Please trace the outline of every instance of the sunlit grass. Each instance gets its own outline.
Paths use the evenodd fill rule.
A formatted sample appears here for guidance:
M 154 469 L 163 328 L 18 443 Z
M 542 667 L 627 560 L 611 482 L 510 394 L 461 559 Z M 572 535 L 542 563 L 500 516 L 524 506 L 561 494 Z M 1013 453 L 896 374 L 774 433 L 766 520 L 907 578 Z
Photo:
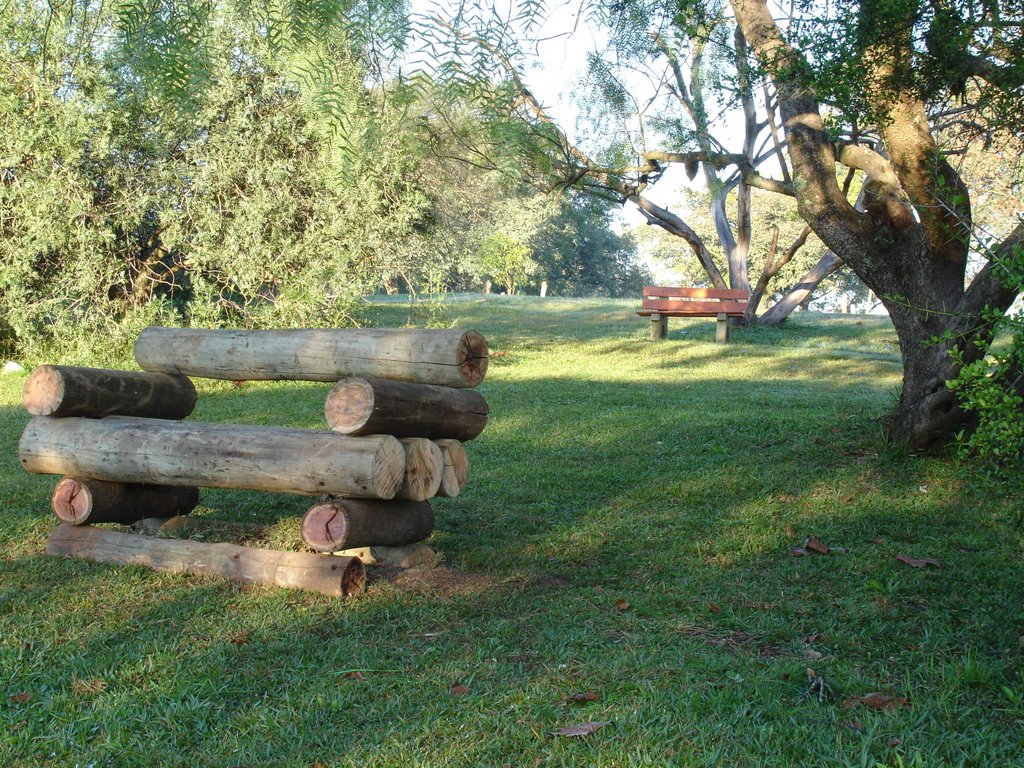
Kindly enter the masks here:
M 379 580 L 358 600 L 344 601 L 268 588 L 238 589 L 217 581 L 43 557 L 52 479 L 25 475 L 16 463 L 15 444 L 26 419 L 18 407 L 23 376 L 0 377 L 3 414 L 0 497 L 0 765 L 231 766 L 531 766 L 1018 765 L 1024 708 L 1021 509 L 1008 489 L 984 483 L 949 460 L 908 456 L 881 443 L 879 424 L 900 382 L 894 333 L 879 318 L 799 317 L 785 329 L 735 330 L 728 346 L 715 345 L 713 320 L 673 321 L 668 341 L 654 344 L 632 301 L 471 298 L 426 310 L 387 301 L 370 308 L 382 325 L 426 322 L 476 327 L 497 353 L 482 388 L 493 415 L 482 437 L 470 444 L 471 482 L 462 497 L 436 501 L 438 528 L 431 541 L 451 569 L 480 577 L 468 586 L 435 590 Z M 321 428 L 325 384 L 202 382 L 196 420 Z M 247 492 L 209 491 L 198 512 L 205 517 L 270 525 L 275 546 L 294 546 L 294 523 L 309 499 Z M 907 707 L 881 712 L 844 701 L 876 690 L 908 699 Z M 590 721 L 613 723 L 584 739 L 551 736 L 559 726 Z M 794 558 L 788 552 L 813 533 L 838 551 Z M 894 559 L 897 554 L 937 558 L 942 567 L 916 570 Z M 826 679 L 832 696 L 808 695 L 807 667 Z M 573 705 L 571 695 L 597 693 L 596 700 Z

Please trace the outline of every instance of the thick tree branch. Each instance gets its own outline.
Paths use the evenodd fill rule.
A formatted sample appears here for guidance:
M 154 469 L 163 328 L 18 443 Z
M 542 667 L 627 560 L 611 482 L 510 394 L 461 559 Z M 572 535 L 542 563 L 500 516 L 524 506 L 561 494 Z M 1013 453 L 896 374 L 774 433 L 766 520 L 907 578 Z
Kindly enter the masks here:
M 715 288 L 729 288 L 702 240 L 682 219 L 669 211 L 638 195 L 633 195 L 628 199 L 635 204 L 650 224 L 662 227 L 667 231 L 683 239 L 691 247 Z
M 731 0 L 737 23 L 758 60 L 766 67 L 774 83 L 783 124 L 789 145 L 798 209 L 802 217 L 823 240 L 842 258 L 857 259 L 866 251 L 864 245 L 872 235 L 869 222 L 856 212 L 840 189 L 835 177 L 835 154 L 822 119 L 808 64 L 801 54 L 788 44 L 771 15 L 766 0 Z

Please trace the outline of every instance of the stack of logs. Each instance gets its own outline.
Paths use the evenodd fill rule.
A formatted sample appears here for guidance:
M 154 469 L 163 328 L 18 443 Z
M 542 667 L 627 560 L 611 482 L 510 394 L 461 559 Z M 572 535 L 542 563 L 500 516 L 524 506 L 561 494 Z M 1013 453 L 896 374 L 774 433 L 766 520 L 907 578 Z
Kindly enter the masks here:
M 366 579 L 359 557 L 276 551 L 145 536 L 92 527 L 90 523 L 122 523 L 188 514 L 199 502 L 199 487 L 245 489 L 322 496 L 306 513 L 301 526 L 303 542 L 318 553 L 335 553 L 359 547 L 407 545 L 427 538 L 434 529 L 433 496 L 457 497 L 469 474 L 463 442 L 477 437 L 487 423 L 488 407 L 483 397 L 471 390 L 483 380 L 487 367 L 487 343 L 476 331 L 396 329 L 315 329 L 258 331 L 152 328 L 143 331 L 134 348 L 140 372 L 43 365 L 25 382 L 24 405 L 33 416 L 18 445 L 20 463 L 28 472 L 63 475 L 52 495 L 52 508 L 62 523 L 48 538 L 47 553 L 119 564 L 143 564 L 158 570 L 220 575 L 235 581 L 274 584 L 335 595 L 357 594 Z M 183 422 L 198 402 L 190 376 L 229 380 L 296 380 L 334 382 L 323 409 L 331 431 Z

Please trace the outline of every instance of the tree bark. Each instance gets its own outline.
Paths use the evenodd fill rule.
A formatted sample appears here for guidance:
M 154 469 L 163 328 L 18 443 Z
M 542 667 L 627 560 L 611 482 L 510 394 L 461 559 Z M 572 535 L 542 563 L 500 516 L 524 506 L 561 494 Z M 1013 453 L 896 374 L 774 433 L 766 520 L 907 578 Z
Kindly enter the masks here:
M 435 443 L 442 452 L 444 467 L 442 478 L 437 494 L 442 497 L 453 498 L 457 497 L 465 486 L 468 479 L 469 466 L 468 457 L 464 448 L 459 440 L 449 439 L 435 440 Z
M 187 377 L 178 375 L 50 365 L 42 365 L 34 369 L 25 383 L 23 393 L 23 404 L 30 414 L 37 416 L 65 417 L 70 416 L 100 417 L 112 415 L 136 416 L 166 419 L 182 419 L 193 411 L 197 401 L 196 389 Z
M 303 517 L 301 531 L 303 542 L 309 547 L 320 552 L 334 552 L 346 549 L 375 546 L 402 546 L 427 539 L 434 530 L 434 513 L 429 501 L 373 501 L 346 499 L 331 499 L 312 506 Z
M 403 482 L 393 498 L 414 501 L 424 501 L 437 495 L 445 467 L 441 449 L 430 440 L 425 438 L 402 438 L 400 442 L 405 452 L 405 472 Z
M 488 405 L 479 393 L 469 390 L 372 378 L 349 378 L 338 382 L 328 394 L 325 404 L 325 416 L 327 423 L 333 431 L 348 435 L 387 434 L 399 437 L 448 438 L 467 441 L 477 437 L 487 424 Z
M 135 345 L 135 358 L 143 370 L 229 380 L 289 380 L 336 381 L 349 376 L 369 376 L 463 388 L 476 386 L 482 382 L 487 370 L 488 352 L 485 339 L 473 330 L 376 329 L 309 329 L 246 331 L 149 327 L 141 333 Z
M 145 518 L 166 518 L 189 514 L 199 503 L 199 488 L 192 486 L 167 486 L 119 483 L 66 477 L 59 481 L 51 497 L 51 506 L 56 516 L 63 522 L 75 525 L 99 523 L 119 523 L 127 525 Z
M 86 559 L 97 562 L 119 565 L 142 565 L 158 571 L 220 576 L 236 583 L 264 584 L 313 592 L 335 597 L 358 595 L 365 585 L 365 571 L 360 560 L 355 558 L 247 548 L 225 543 L 215 544 L 116 532 L 93 527 L 62 524 L 49 536 L 46 546 L 46 554 Z
M 774 305 L 758 319 L 758 323 L 768 326 L 773 326 L 777 325 L 787 318 L 796 308 L 808 300 L 819 283 L 840 268 L 843 264 L 842 260 L 829 250 L 824 254 L 816 265 L 804 275 L 796 285 L 792 287 L 782 299 Z
M 26 427 L 19 444 L 19 459 L 27 471 L 117 482 L 218 487 L 313 495 L 328 493 L 361 498 L 392 498 L 402 485 L 405 472 L 405 449 L 393 436 L 351 438 L 331 432 L 269 427 L 190 423 L 128 417 L 109 417 L 102 419 L 34 417 Z

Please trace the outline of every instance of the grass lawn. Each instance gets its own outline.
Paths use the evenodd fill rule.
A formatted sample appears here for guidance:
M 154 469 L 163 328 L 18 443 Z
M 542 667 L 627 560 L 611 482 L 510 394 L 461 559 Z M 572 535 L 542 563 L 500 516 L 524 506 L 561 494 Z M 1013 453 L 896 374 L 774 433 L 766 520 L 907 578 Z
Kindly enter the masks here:
M 53 478 L 25 475 L 16 462 L 16 441 L 28 417 L 19 408 L 24 375 L 0 376 L 0 766 L 1005 766 L 1024 765 L 1024 582 L 1021 502 L 1011 488 L 971 473 L 947 459 L 917 458 L 881 444 L 879 424 L 900 382 L 895 336 L 884 319 L 819 316 L 797 318 L 785 329 L 735 330 L 729 346 L 715 345 L 713 320 L 673 321 L 667 342 L 653 343 L 632 302 L 513 299 L 455 301 L 418 318 L 477 328 L 496 354 L 482 388 L 493 415 L 482 437 L 470 444 L 471 482 L 461 498 L 436 500 L 437 530 L 429 543 L 444 554 L 446 569 L 392 580 L 376 578 L 362 596 L 348 601 L 270 588 L 237 588 L 220 581 L 44 557 Z M 327 385 L 202 382 L 195 420 L 320 428 Z M 205 491 L 199 515 L 271 524 L 277 546 L 296 546 L 297 519 L 310 499 L 244 492 Z M 407 323 L 407 309 L 385 303 L 374 310 L 381 325 Z M 831 554 L 790 555 L 812 534 L 833 548 Z M 610 723 L 585 737 L 554 735 L 564 725 Z M 940 567 L 912 568 L 896 555 L 938 559 Z

